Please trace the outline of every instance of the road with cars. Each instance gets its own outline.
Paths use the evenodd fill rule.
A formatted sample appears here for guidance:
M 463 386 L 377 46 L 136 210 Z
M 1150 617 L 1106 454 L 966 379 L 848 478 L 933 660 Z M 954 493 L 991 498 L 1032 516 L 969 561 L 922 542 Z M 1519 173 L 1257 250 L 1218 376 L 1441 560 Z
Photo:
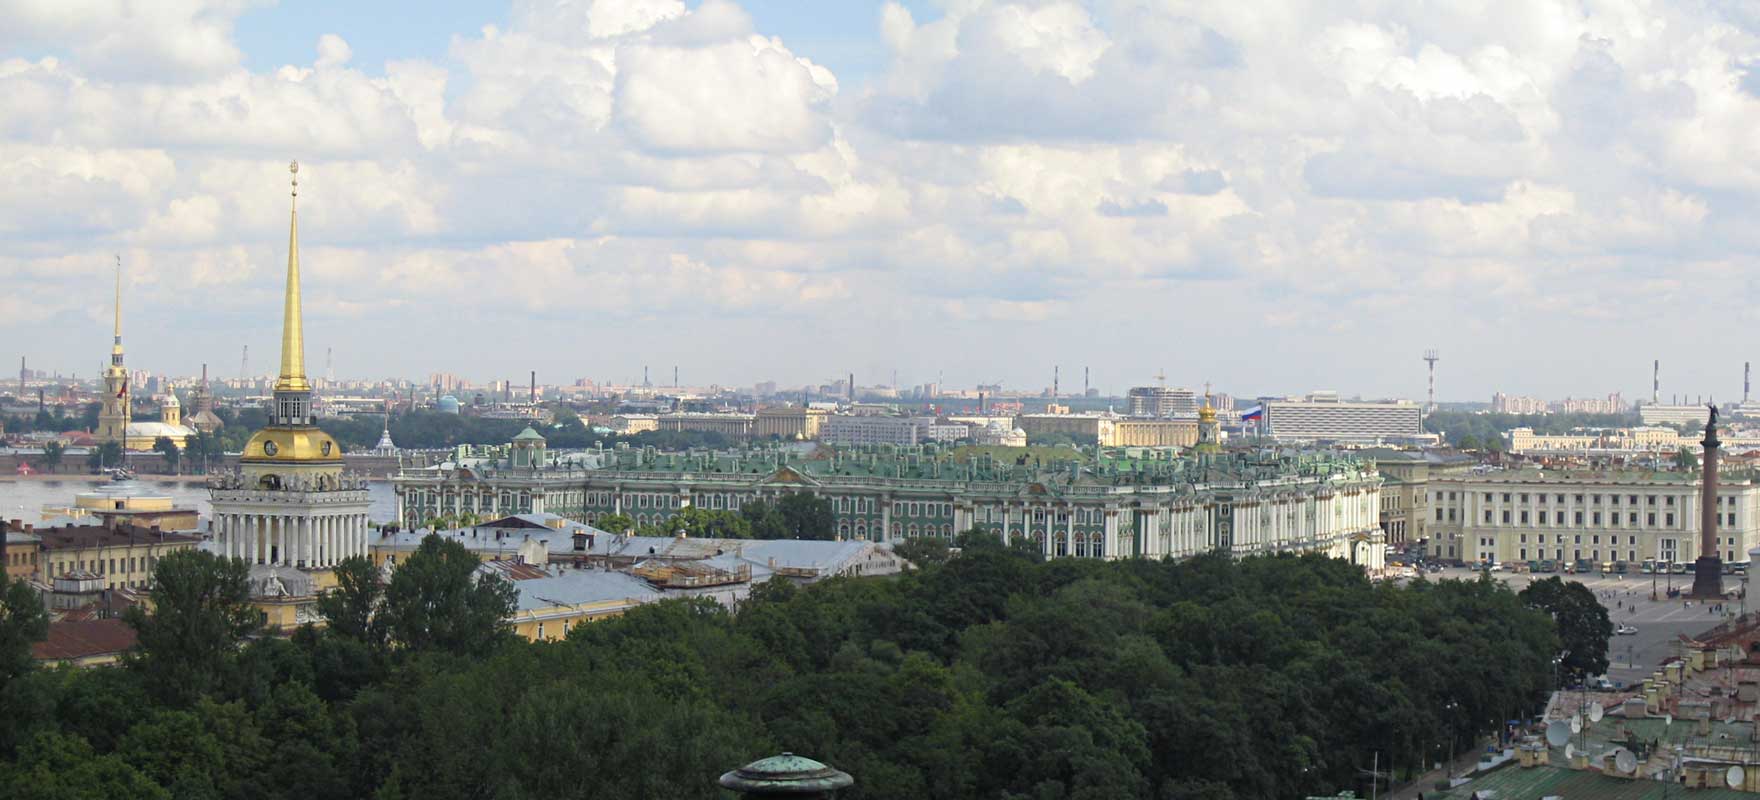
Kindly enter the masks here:
M 1531 574 L 1498 571 L 1491 573 L 1494 579 L 1503 581 L 1518 592 L 1531 581 L 1555 577 L 1584 584 L 1601 600 L 1615 626 L 1636 627 L 1636 634 L 1616 635 L 1609 642 L 1609 677 L 1616 682 L 1627 683 L 1640 681 L 1655 671 L 1662 660 L 1671 654 L 1680 634 L 1698 634 L 1743 611 L 1742 600 L 1726 602 L 1723 615 L 1716 613 L 1704 603 L 1667 598 L 1667 587 L 1691 588 L 1693 575 L 1654 575 L 1657 600 L 1651 601 L 1652 576 L 1643 574 L 1605 575 L 1598 573 L 1570 574 L 1559 573 Z M 1433 580 L 1443 578 L 1476 579 L 1478 573 L 1466 568 L 1452 568 L 1426 575 Z M 1737 589 L 1743 579 L 1739 576 L 1725 575 L 1722 580 L 1726 591 Z

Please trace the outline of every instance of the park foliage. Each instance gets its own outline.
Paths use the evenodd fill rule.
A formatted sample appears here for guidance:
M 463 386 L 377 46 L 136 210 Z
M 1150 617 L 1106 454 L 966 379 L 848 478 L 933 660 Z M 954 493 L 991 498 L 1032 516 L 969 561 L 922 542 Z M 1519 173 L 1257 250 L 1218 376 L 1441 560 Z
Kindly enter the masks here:
M 350 562 L 322 611 L 331 625 L 283 638 L 253 636 L 243 605 L 243 569 L 204 553 L 167 557 L 159 570 L 155 614 L 132 614 L 142 645 L 122 668 L 26 670 L 13 652 L 1 655 L 0 796 L 16 798 L 682 798 L 719 796 L 714 777 L 728 768 L 783 750 L 812 755 L 857 776 L 848 798 L 1291 798 L 1366 787 L 1361 772 L 1375 762 L 1405 774 L 1540 706 L 1560 644 L 1552 617 L 1492 580 L 1373 585 L 1353 565 L 1316 556 L 1200 557 L 1182 561 L 1042 560 L 1030 550 L 967 533 L 956 546 L 915 542 L 906 549 L 925 563 L 893 579 L 832 579 L 806 588 L 771 580 L 733 611 L 706 600 L 672 600 L 573 628 L 564 642 L 525 643 L 499 623 L 513 597 L 505 584 L 473 578 L 474 560 L 457 545 L 432 538 L 383 585 L 365 562 Z M 0 646 L 12 650 L 41 631 L 27 608 L 0 621 Z

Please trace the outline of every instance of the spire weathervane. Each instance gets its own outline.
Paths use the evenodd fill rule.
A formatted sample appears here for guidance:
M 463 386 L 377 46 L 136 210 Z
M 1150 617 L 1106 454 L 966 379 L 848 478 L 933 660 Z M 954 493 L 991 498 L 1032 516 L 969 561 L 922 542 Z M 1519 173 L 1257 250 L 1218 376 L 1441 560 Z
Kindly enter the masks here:
M 280 373 L 275 388 L 279 391 L 311 391 L 304 370 L 302 321 L 298 251 L 297 212 L 298 162 L 294 161 L 289 164 L 292 189 L 292 209 L 290 215 L 290 234 L 284 310 L 284 327 L 282 340 Z

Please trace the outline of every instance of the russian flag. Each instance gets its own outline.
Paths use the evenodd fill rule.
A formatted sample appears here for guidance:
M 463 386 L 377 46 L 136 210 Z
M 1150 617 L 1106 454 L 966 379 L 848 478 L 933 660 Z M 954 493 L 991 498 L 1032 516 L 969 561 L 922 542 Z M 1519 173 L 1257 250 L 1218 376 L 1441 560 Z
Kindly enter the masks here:
M 1247 410 L 1241 416 L 1242 422 L 1263 419 L 1263 406 L 1259 405 Z

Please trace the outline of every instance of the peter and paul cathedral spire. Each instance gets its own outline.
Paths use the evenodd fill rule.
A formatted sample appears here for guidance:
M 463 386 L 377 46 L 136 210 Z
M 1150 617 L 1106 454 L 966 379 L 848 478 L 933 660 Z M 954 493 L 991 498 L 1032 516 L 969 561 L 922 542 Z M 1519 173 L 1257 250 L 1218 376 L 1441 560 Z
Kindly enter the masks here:
M 121 267 L 120 255 L 116 255 L 116 263 L 113 332 L 113 345 L 109 364 L 104 371 L 103 378 L 106 390 L 99 417 L 99 423 L 96 437 L 102 442 L 114 442 L 126 446 L 127 428 L 131 418 L 128 374 L 124 364 L 124 351 L 121 332 Z

